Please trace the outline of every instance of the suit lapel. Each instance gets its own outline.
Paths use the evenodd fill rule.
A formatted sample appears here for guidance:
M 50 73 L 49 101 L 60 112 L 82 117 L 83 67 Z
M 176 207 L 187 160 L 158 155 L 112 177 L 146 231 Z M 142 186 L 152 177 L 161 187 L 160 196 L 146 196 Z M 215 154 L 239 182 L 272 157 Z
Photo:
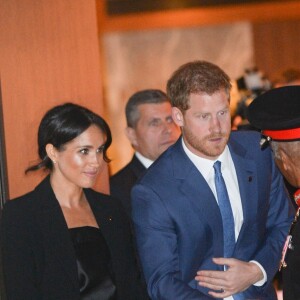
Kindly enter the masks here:
M 181 144 L 181 140 L 180 138 L 174 147 L 173 159 L 174 177 L 179 181 L 179 187 L 196 209 L 199 220 L 205 220 L 207 224 L 211 227 L 212 232 L 215 232 L 213 237 L 216 242 L 214 244 L 215 248 L 213 253 L 217 256 L 223 256 L 223 243 L 219 243 L 223 240 L 223 231 L 222 220 L 218 204 L 209 186 L 201 174 L 187 156 L 184 151 Z
M 146 169 L 144 165 L 140 162 L 136 156 L 137 155 L 133 155 L 133 157 L 130 163 L 130 167 L 135 175 L 137 180 L 139 178 L 142 176 Z
M 247 225 L 251 224 L 255 221 L 257 212 L 257 200 L 258 198 L 256 169 L 255 163 L 253 160 L 246 158 L 246 150 L 241 146 L 237 143 L 233 142 L 229 144 L 229 146 L 232 158 L 235 166 L 238 182 L 241 199 L 243 211 L 243 215 L 244 221 L 240 232 L 238 242 L 242 236 Z
M 47 252 L 52 252 L 52 255 L 56 257 L 58 262 L 75 287 L 79 290 L 77 275 L 77 267 L 75 262 L 76 260 L 75 252 L 63 214 L 56 198 L 50 184 L 49 175 L 35 190 L 37 199 L 41 204 L 41 214 L 40 212 L 42 230 L 44 242 L 44 246 Z
M 111 239 L 111 225 L 114 220 L 115 216 L 113 211 L 112 210 L 109 205 L 103 205 L 103 202 L 94 196 L 94 194 L 91 190 L 88 189 L 84 190 L 86 197 L 89 203 L 94 215 L 98 225 L 109 247 L 109 242 Z
M 216 255 L 222 255 L 223 251 L 223 243 L 219 243 L 223 240 L 223 232 L 222 219 L 219 207 L 213 194 L 207 183 L 201 174 L 187 156 L 184 151 L 181 144 L 181 140 L 180 138 L 174 146 L 173 157 L 174 176 L 179 182 L 180 188 L 186 196 L 193 204 L 199 214 L 200 218 L 204 219 L 211 228 L 214 233 L 214 240 L 218 241 L 214 250 Z M 234 163 L 237 175 L 238 181 L 242 204 L 244 221 L 239 236 L 238 243 L 247 227 L 247 225 L 252 223 L 255 218 L 257 211 L 257 198 L 258 200 L 256 185 L 257 187 L 256 169 L 254 161 L 246 157 L 247 150 L 236 142 L 230 140 L 229 145 L 230 152 Z

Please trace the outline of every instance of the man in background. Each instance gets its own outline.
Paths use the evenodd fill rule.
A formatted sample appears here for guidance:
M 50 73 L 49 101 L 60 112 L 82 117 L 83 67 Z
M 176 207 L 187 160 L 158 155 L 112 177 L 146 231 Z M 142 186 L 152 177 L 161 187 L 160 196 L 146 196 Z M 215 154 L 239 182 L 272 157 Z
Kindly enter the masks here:
M 300 188 L 300 86 L 287 86 L 274 89 L 269 91 L 255 99 L 250 105 L 248 111 L 248 118 L 252 125 L 262 130 L 264 138 L 263 143 L 270 143 L 276 164 L 284 176 L 293 187 Z M 300 223 L 299 219 L 300 193 L 299 189 L 295 194 L 295 203 L 298 207 L 295 219 L 291 227 L 282 258 L 283 288 L 283 299 L 292 300 L 300 300 Z
M 176 124 L 181 127 L 182 137 L 177 142 L 161 155 L 132 189 L 132 214 L 139 253 L 150 297 L 154 300 L 178 299 L 201 300 L 214 298 L 229 299 L 258 299 L 273 300 L 278 299 L 271 282 L 280 262 L 281 252 L 290 223 L 289 208 L 281 174 L 275 166 L 270 150 L 262 151 L 259 146 L 260 134 L 256 132 L 235 131 L 231 133 L 230 110 L 229 106 L 231 85 L 229 76 L 216 65 L 203 61 L 195 61 L 184 65 L 174 72 L 167 84 L 167 91 L 172 103 L 172 115 Z
M 274 85 L 275 88 L 286 86 L 291 86 L 300 85 L 300 69 L 296 68 L 288 68 L 284 70 L 280 73 L 280 77 L 275 80 Z M 297 208 L 293 200 L 293 196 L 297 189 L 288 182 L 285 177 L 285 183 L 289 193 L 291 200 L 292 198 L 293 205 Z
M 110 178 L 110 187 L 111 195 L 119 199 L 122 203 L 129 216 L 131 215 L 131 204 L 130 195 L 131 189 L 137 180 L 154 161 L 171 145 L 179 138 L 180 131 L 173 121 L 170 100 L 164 92 L 154 89 L 146 89 L 138 92 L 132 95 L 128 101 L 125 109 L 127 125 L 126 134 L 131 144 L 135 151 L 131 161 L 123 168 Z

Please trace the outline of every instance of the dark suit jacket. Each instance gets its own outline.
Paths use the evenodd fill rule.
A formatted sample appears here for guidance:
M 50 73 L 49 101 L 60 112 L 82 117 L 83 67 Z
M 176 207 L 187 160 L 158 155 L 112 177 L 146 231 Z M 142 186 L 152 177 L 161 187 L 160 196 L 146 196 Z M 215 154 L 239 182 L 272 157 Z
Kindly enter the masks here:
M 80 298 L 75 252 L 63 214 L 52 190 L 48 176 L 37 186 L 35 190 L 17 199 L 8 202 L 5 206 L 2 217 L 1 230 L 5 286 L 8 300 L 39 300 L 43 299 L 64 300 L 75 300 Z M 146 296 L 139 286 L 137 278 L 137 272 L 134 260 L 129 223 L 119 204 L 106 195 L 98 193 L 90 189 L 85 189 L 84 192 L 110 250 L 118 295 L 118 299 L 142 299 Z
M 285 261 L 287 262 L 287 267 L 282 269 L 283 277 L 283 300 L 300 300 L 300 216 L 294 228 L 291 233 L 292 237 L 292 241 L 293 249 L 288 249 Z
M 132 160 L 123 168 L 110 178 L 110 193 L 113 197 L 118 199 L 122 204 L 125 211 L 131 220 L 131 190 L 134 185 L 138 179 L 146 172 L 146 168 L 134 154 Z M 136 248 L 136 244 L 134 240 L 134 251 L 136 260 L 136 264 L 138 265 L 139 272 L 139 276 L 142 286 L 146 288 L 145 282 L 143 274 L 141 267 L 140 260 Z M 134 231 L 132 227 L 132 233 L 134 236 Z
M 134 154 L 132 159 L 125 167 L 120 170 L 110 178 L 110 192 L 112 196 L 120 200 L 125 210 L 130 217 L 131 215 L 131 190 L 134 185 L 138 179 L 146 170 L 145 166 L 144 166 Z
M 212 257 L 223 257 L 223 230 L 221 214 L 215 198 L 206 181 L 184 152 L 180 138 L 176 144 L 170 147 L 148 170 L 132 191 L 132 211 L 138 247 L 143 269 L 151 299 L 187 299 L 191 300 L 202 299 L 211 299 L 206 288 L 200 287 L 194 279 L 197 270 L 223 270 L 222 266 L 215 265 L 212 261 Z M 277 299 L 272 284 L 272 279 L 277 271 L 285 238 L 290 225 L 292 213 L 289 209 L 289 201 L 283 185 L 282 177 L 275 165 L 269 148 L 261 151 L 259 144 L 260 134 L 253 132 L 233 132 L 229 142 L 229 149 L 236 169 L 243 210 L 244 221 L 232 257 L 245 261 L 255 260 L 260 263 L 267 273 L 267 283 L 260 287 L 252 286 L 242 293 L 243 299 Z

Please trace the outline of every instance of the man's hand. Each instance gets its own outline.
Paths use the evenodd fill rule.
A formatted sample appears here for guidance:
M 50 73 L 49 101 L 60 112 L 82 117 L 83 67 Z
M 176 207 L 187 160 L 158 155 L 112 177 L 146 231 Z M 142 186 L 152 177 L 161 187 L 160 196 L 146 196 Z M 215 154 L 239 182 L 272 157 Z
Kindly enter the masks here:
M 243 291 L 253 284 L 263 279 L 263 274 L 260 268 L 254 263 L 250 262 L 246 262 L 231 258 L 213 258 L 213 262 L 219 265 L 226 265 L 226 271 L 214 271 L 206 270 L 198 271 L 195 278 L 199 283 L 199 285 L 210 289 L 215 291 L 209 291 L 210 295 L 216 298 L 224 298 Z

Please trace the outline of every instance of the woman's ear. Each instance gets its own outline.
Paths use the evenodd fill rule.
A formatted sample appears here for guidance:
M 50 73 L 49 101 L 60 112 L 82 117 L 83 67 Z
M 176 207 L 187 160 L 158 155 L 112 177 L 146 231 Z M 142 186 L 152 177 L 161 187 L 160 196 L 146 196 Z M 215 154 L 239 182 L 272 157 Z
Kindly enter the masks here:
M 57 151 L 55 147 L 51 144 L 47 144 L 45 148 L 47 154 L 50 159 L 52 160 L 53 164 L 55 164 L 57 159 Z
M 176 107 L 172 107 L 172 116 L 173 120 L 175 123 L 176 124 L 180 127 L 184 126 L 184 122 L 183 115 L 180 109 Z

